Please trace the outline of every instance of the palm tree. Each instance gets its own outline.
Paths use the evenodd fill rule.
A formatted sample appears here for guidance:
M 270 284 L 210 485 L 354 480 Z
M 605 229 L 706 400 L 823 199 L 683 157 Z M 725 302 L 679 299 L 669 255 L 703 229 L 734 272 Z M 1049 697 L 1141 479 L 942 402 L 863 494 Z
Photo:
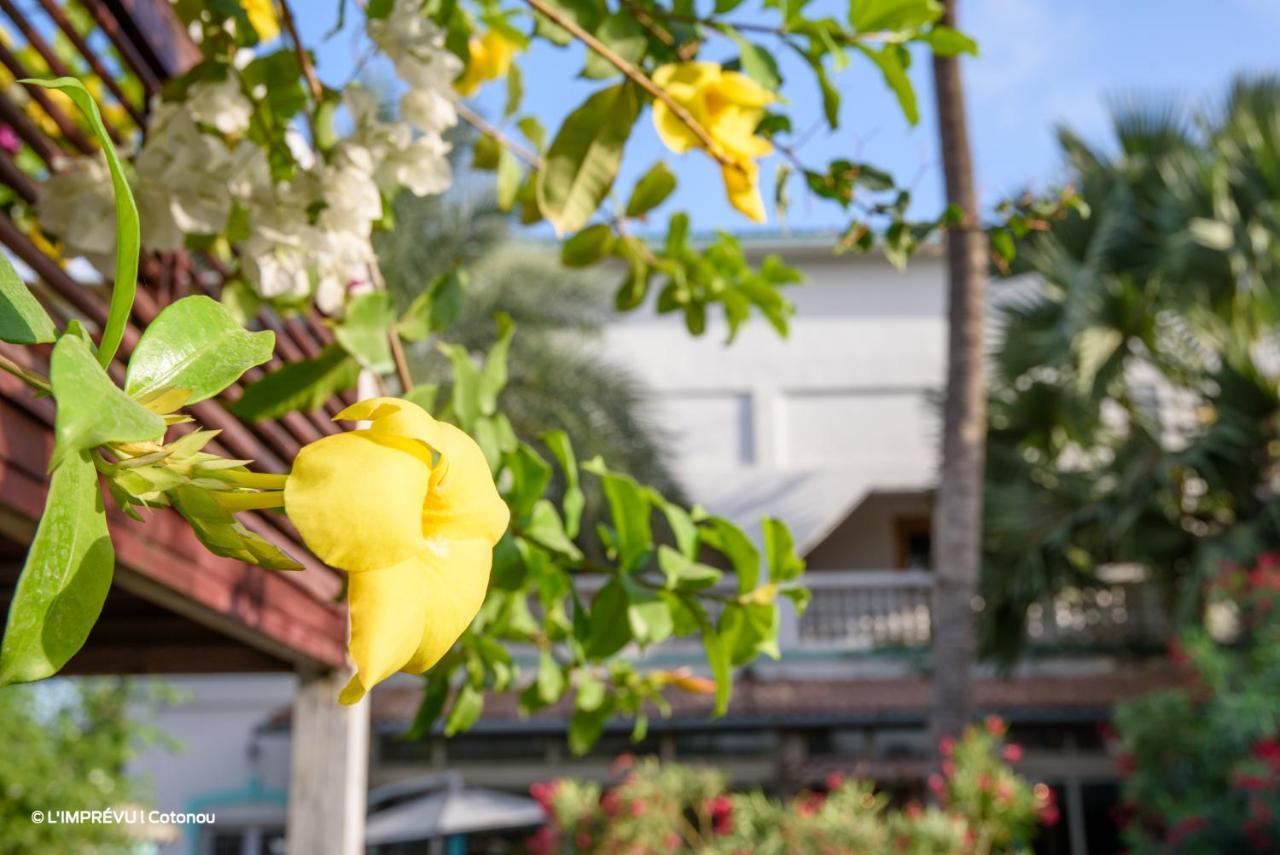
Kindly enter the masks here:
M 934 745 L 944 736 L 958 736 L 972 714 L 970 676 L 977 646 L 972 603 L 977 589 L 981 551 L 982 496 L 985 439 L 984 332 L 986 268 L 986 241 L 979 220 L 960 66 L 957 58 L 934 55 L 933 68 L 947 202 L 962 211 L 962 220 L 947 232 L 949 337 L 947 378 L 943 417 L 942 467 L 933 524 L 933 537 L 936 572 L 932 631 L 933 697 L 930 726 Z M 946 0 L 941 24 L 955 28 L 958 0 Z
M 1028 605 L 1066 586 L 1097 586 L 1099 567 L 1121 563 L 1142 565 L 1182 617 L 1197 617 L 1202 584 L 1227 560 L 1243 562 L 1280 544 L 1280 450 L 1275 440 L 1280 408 L 1274 329 L 1280 310 L 1276 198 L 1280 198 L 1280 80 L 1237 81 L 1222 110 L 1193 115 L 1170 104 L 1127 104 L 1114 111 L 1115 155 L 1091 147 L 1065 129 L 1058 136 L 1091 217 L 1072 215 L 1021 241 L 1012 275 L 1034 274 L 1039 285 L 1011 284 L 1000 294 L 1002 339 L 993 357 L 983 587 L 983 647 L 1009 660 L 1021 650 Z

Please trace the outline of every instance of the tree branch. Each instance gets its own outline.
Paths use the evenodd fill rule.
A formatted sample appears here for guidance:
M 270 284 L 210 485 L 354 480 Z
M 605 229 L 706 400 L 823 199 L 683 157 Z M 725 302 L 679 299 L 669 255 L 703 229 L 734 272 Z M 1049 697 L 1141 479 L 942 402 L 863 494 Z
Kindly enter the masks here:
M 644 72 L 612 50 L 566 15 L 548 5 L 544 0 L 524 0 L 528 5 L 570 33 L 619 70 L 629 79 L 655 99 L 662 102 L 697 138 L 705 151 L 724 167 L 741 170 L 742 166 L 726 156 L 708 132 L 689 111 L 667 92 L 652 81 Z

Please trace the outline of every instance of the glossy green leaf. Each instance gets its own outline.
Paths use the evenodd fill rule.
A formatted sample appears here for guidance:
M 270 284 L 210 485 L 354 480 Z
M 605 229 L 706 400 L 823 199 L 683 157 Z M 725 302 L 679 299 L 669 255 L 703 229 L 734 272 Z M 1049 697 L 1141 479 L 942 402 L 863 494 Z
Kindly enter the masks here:
M 677 183 L 675 176 L 663 161 L 658 161 L 636 183 L 626 205 L 625 213 L 628 218 L 640 217 L 662 204 L 675 190 Z
M 717 716 L 723 715 L 727 710 L 732 690 L 732 664 L 728 645 L 712 627 L 706 625 L 703 629 L 703 642 L 707 660 L 715 682 L 715 704 L 714 711 Z
M 600 659 L 614 655 L 631 641 L 631 630 L 628 618 L 629 599 L 626 590 L 620 581 L 615 577 L 592 597 L 590 615 L 590 628 L 586 643 L 586 651 L 589 658 Z
M 580 560 L 582 553 L 569 537 L 555 508 L 548 499 L 539 499 L 533 506 L 528 524 L 525 528 L 525 534 L 541 546 L 551 549 L 572 560 Z
M 111 139 L 103 123 L 96 103 L 80 81 L 68 76 L 47 81 L 33 80 L 21 81 L 60 91 L 69 97 L 84 114 L 98 141 L 106 158 L 111 178 L 115 200 L 117 239 L 114 279 L 107 320 L 103 329 L 97 356 L 99 363 L 105 367 L 111 362 L 123 338 L 135 297 L 140 247 L 140 226 L 137 208 L 123 169 Z
M 466 683 L 458 691 L 445 723 L 444 732 L 446 736 L 451 736 L 469 729 L 479 718 L 484 706 L 484 696 L 482 692 L 474 687 L 470 683 Z
M 916 94 L 913 85 L 907 72 L 910 60 L 910 55 L 906 48 L 897 44 L 888 44 L 877 50 L 860 44 L 855 46 L 879 68 L 885 81 L 894 93 L 908 122 L 913 125 L 919 122 L 919 113 Z
M 498 338 L 486 356 L 478 378 L 477 401 L 481 414 L 492 415 L 496 412 L 497 397 L 507 383 L 508 373 L 507 359 L 511 341 L 514 334 L 514 323 L 509 315 L 499 312 L 496 318 L 498 329 Z
M 0 340 L 18 344 L 48 343 L 55 340 L 56 334 L 53 322 L 17 273 L 5 252 L 0 252 Z
M 919 28 L 935 21 L 943 14 L 943 8 L 939 0 L 850 0 L 849 21 L 858 32 L 892 32 Z
M 561 263 L 568 267 L 585 267 L 596 263 L 611 252 L 615 238 L 613 231 L 607 224 L 597 223 L 578 232 L 563 242 L 561 246 Z
M 519 518 L 531 510 L 535 501 L 542 496 L 551 480 L 552 472 L 551 466 L 539 454 L 526 444 L 521 443 L 513 454 L 508 456 L 507 467 L 512 479 L 511 487 L 506 492 L 507 501 L 511 508 L 513 517 Z
M 289 363 L 246 387 L 241 397 L 230 406 L 231 411 L 239 417 L 251 421 L 258 421 L 277 418 L 290 412 L 319 410 L 331 396 L 355 386 L 359 375 L 360 365 L 340 346 L 336 344 L 327 347 L 314 359 Z
M 381 374 L 391 372 L 393 363 L 388 335 L 395 321 L 394 312 L 390 295 L 382 290 L 359 294 L 349 302 L 344 319 L 334 327 L 334 335 L 340 345 L 364 367 L 375 373 Z
M 641 646 L 658 644 L 670 637 L 674 629 L 674 625 L 670 605 L 656 593 L 643 588 L 628 579 L 626 585 L 628 596 L 627 618 L 633 638 Z
M 779 583 L 795 579 L 805 571 L 805 561 L 796 554 L 793 537 L 784 522 L 771 518 L 766 518 L 761 522 L 763 533 L 763 548 L 770 581 Z
M 616 177 L 625 144 L 640 109 L 640 100 L 634 87 L 626 82 L 598 91 L 566 118 L 547 152 L 537 183 L 537 202 L 543 215 L 560 235 L 575 231 L 584 226 L 608 193 Z
M 521 168 L 515 156 L 508 148 L 504 147 L 500 150 L 497 168 L 496 197 L 496 203 L 499 210 L 506 212 L 511 210 L 517 200 L 522 178 Z
M 976 41 L 967 35 L 950 27 L 940 25 L 932 28 L 924 37 L 924 41 L 929 44 L 935 54 L 941 56 L 955 56 L 962 54 L 978 55 L 978 46 Z
M 50 361 L 50 381 L 57 406 L 55 418 L 55 446 L 50 466 L 55 467 L 65 459 L 108 442 L 132 442 L 160 439 L 165 431 L 165 421 L 158 415 L 149 411 L 114 385 L 104 369 L 94 359 L 88 344 L 79 335 L 67 334 L 60 338 L 54 347 Z
M 208 399 L 238 380 L 245 371 L 270 360 L 276 339 L 272 331 L 250 332 L 242 328 L 223 305 L 206 296 L 191 296 L 179 300 L 162 310 L 144 331 L 130 359 L 125 382 L 125 392 L 145 402 L 168 390 L 184 390 L 190 393 L 184 401 L 189 404 Z
M 577 708 L 570 719 L 568 738 L 570 750 L 576 756 L 584 756 L 599 739 L 609 719 L 613 713 L 614 702 L 610 699 L 594 709 Z
M 651 508 L 647 492 L 629 476 L 599 470 L 603 487 L 611 512 L 611 518 L 616 534 L 619 567 L 625 572 L 635 569 L 654 547 L 650 522 Z
M 607 17 L 595 32 L 595 36 L 622 59 L 633 65 L 641 64 L 648 50 L 648 35 L 632 11 L 624 9 Z M 591 79 L 605 79 L 622 74 L 615 65 L 594 51 L 588 50 L 582 76 Z
M 765 48 L 747 40 L 735 29 L 729 27 L 725 30 L 738 47 L 740 54 L 740 62 L 742 70 L 747 76 L 768 90 L 777 92 L 783 83 L 776 60 Z
M 725 555 L 729 560 L 738 580 L 738 590 L 744 593 L 755 589 L 759 580 L 760 559 L 758 550 L 744 532 L 732 523 L 722 518 L 715 517 L 708 519 L 701 533 L 705 543 Z
M 424 340 L 432 333 L 446 328 L 457 316 L 460 310 L 467 281 L 467 274 L 460 270 L 450 270 L 434 278 L 423 291 L 416 296 L 396 325 L 400 337 L 406 341 L 414 342 Z
M 111 583 L 114 566 L 114 558 L 95 467 L 86 452 L 68 456 L 53 473 L 45 508 L 9 606 L 6 630 L 0 646 L 0 685 L 41 679 L 56 673 L 82 646 L 99 615 Z
M 565 480 L 565 489 L 562 503 L 564 512 L 564 525 L 567 535 L 572 538 L 577 536 L 585 503 L 585 497 L 580 487 L 580 480 L 576 457 L 567 433 L 558 430 L 543 434 L 542 440 L 557 459 Z

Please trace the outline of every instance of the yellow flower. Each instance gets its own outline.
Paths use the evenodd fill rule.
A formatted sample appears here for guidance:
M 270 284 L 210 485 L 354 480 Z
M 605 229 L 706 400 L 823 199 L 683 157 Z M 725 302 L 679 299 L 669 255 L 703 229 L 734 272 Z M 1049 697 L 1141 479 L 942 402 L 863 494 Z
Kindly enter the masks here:
M 339 697 L 343 703 L 355 703 L 377 683 L 399 670 L 422 674 L 445 654 L 479 611 L 487 589 L 493 548 L 507 527 L 509 516 L 479 446 L 457 427 L 438 421 L 410 401 L 374 397 L 339 412 L 337 419 L 371 420 L 370 427 L 321 438 L 300 450 L 284 486 L 284 509 L 309 548 L 324 562 L 349 573 L 350 653 L 358 671 Z
M 497 31 L 491 30 L 480 37 L 472 37 L 469 42 L 469 60 L 463 73 L 454 83 L 454 88 L 462 95 L 469 96 L 475 93 L 484 82 L 507 75 L 518 47 Z
M 759 189 L 759 171 L 756 159 L 772 153 L 773 147 L 768 140 L 754 133 L 764 114 L 764 108 L 777 97 L 741 73 L 724 70 L 719 64 L 708 62 L 687 62 L 659 67 L 653 74 L 653 81 L 689 112 L 695 121 L 704 128 L 715 145 L 712 155 L 730 162 L 722 165 L 722 175 L 729 200 L 735 208 L 756 222 L 764 222 L 766 215 Z M 677 153 L 705 147 L 696 134 L 663 101 L 655 101 L 653 117 L 657 133 L 667 147 Z
M 251 25 L 258 35 L 261 42 L 272 42 L 279 34 L 279 23 L 273 0 L 240 0 L 240 4 L 247 16 Z

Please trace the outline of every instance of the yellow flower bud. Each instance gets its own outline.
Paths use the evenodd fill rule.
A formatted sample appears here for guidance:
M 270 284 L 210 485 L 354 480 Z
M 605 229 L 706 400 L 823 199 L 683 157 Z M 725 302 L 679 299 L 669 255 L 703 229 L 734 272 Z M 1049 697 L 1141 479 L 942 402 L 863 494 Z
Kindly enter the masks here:
M 662 66 L 653 73 L 653 80 L 690 114 L 695 121 L 706 130 L 715 147 L 709 154 L 722 160 L 722 171 L 728 199 L 735 208 L 756 222 L 764 222 L 766 215 L 759 189 L 759 171 L 756 159 L 772 153 L 773 147 L 768 140 L 754 133 L 764 114 L 764 108 L 777 97 L 741 73 L 724 70 L 719 64 L 708 62 L 687 62 Z M 653 109 L 653 120 L 659 137 L 671 151 L 678 153 L 705 146 L 695 132 L 662 101 L 655 101 Z
M 398 671 L 422 674 L 445 654 L 479 611 L 487 589 L 493 550 L 510 520 L 478 444 L 458 428 L 436 420 L 415 404 L 395 398 L 373 398 L 348 407 L 336 418 L 371 421 L 370 427 L 321 438 L 300 450 L 284 488 L 284 509 L 307 545 L 323 562 L 349 573 L 350 653 L 358 672 L 339 697 L 343 703 L 355 703 L 377 683 Z
M 473 95 L 484 82 L 502 77 L 507 74 L 518 47 L 497 31 L 491 30 L 480 37 L 473 37 L 469 42 L 469 60 L 463 73 L 454 83 L 455 90 L 465 96 Z

